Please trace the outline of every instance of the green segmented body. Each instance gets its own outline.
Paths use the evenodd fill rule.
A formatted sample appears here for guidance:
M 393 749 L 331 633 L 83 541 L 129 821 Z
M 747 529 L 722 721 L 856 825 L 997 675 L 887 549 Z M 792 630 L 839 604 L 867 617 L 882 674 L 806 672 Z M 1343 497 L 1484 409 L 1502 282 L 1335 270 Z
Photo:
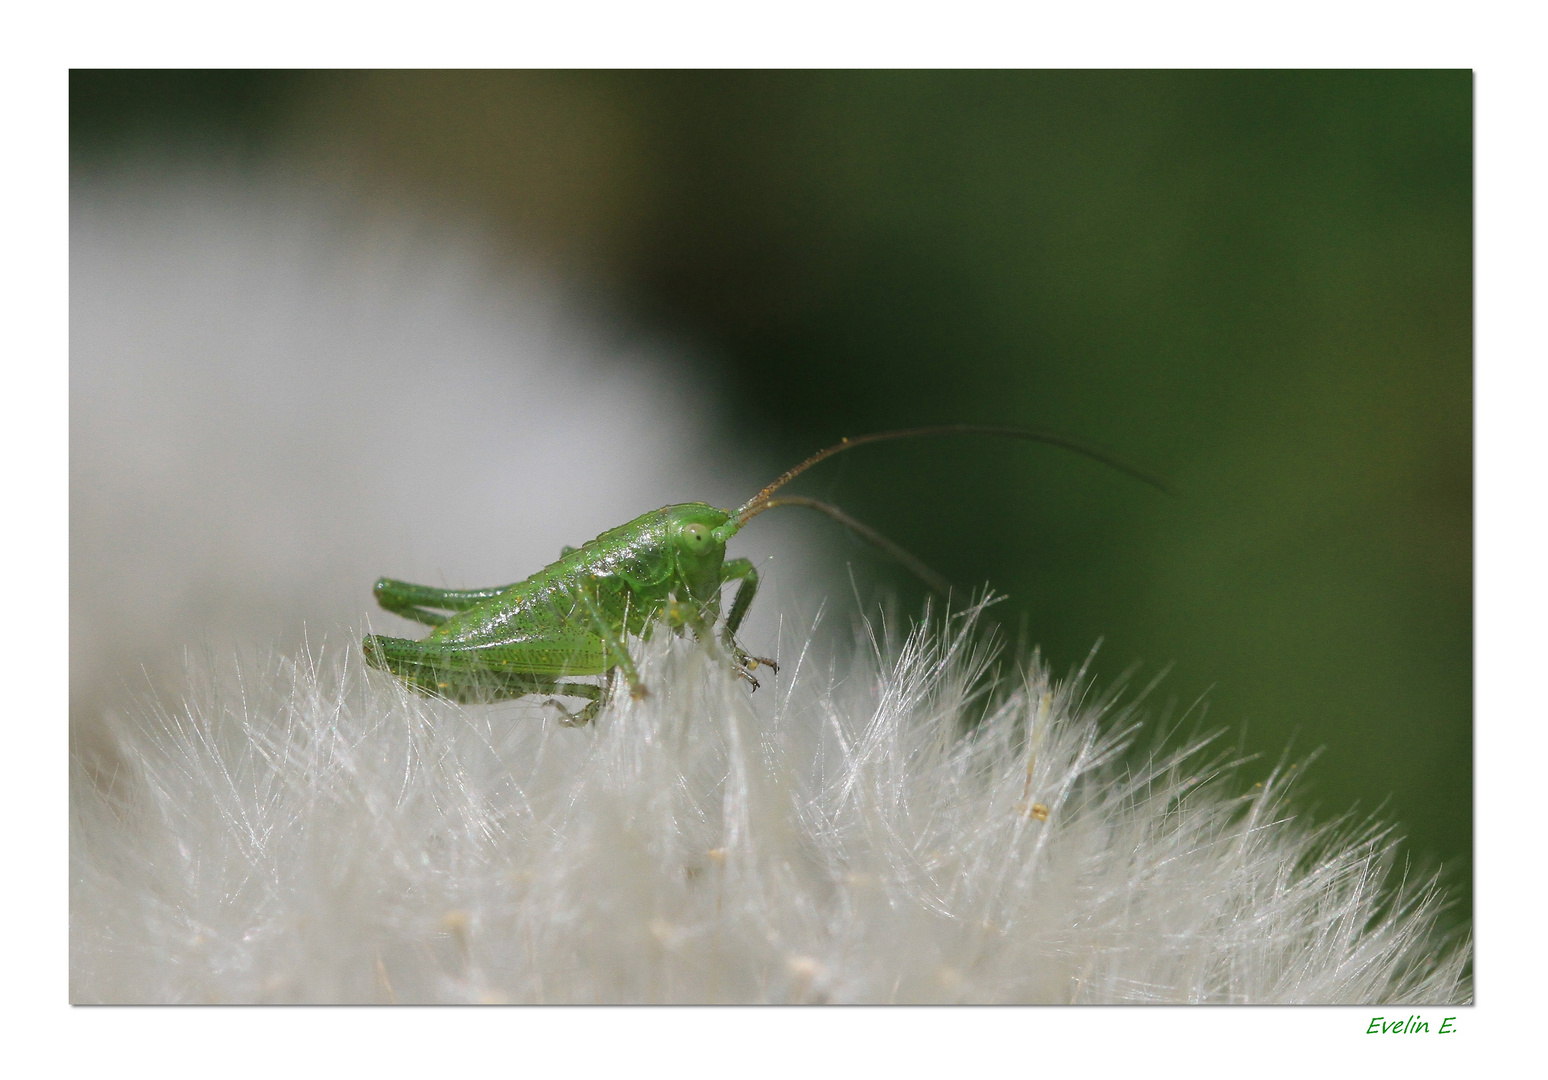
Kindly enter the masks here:
M 988 434 L 1048 443 L 1084 454 L 1165 490 L 1164 483 L 1132 467 L 1063 437 L 1019 429 L 976 425 L 946 425 L 859 436 L 823 449 L 775 480 L 734 512 L 699 503 L 676 504 L 643 514 L 576 549 L 566 549 L 558 560 L 523 581 L 491 589 L 447 590 L 382 578 L 375 583 L 374 594 L 385 609 L 433 628 L 422 641 L 368 634 L 362 645 L 369 665 L 393 673 L 421 692 L 463 701 L 504 699 L 546 693 L 568 723 L 582 724 L 593 718 L 606 700 L 607 687 L 573 680 L 623 671 L 636 698 L 646 694 L 626 648 L 628 637 L 648 637 L 655 626 L 686 627 L 702 640 L 709 636 L 719 616 L 721 587 L 733 581 L 741 582 L 720 634 L 737 674 L 757 689 L 753 670 L 763 665 L 779 670 L 773 660 L 748 655 L 734 639 L 758 589 L 758 575 L 750 559 L 725 559 L 725 543 L 756 514 L 779 505 L 801 505 L 827 514 L 900 560 L 933 588 L 944 591 L 946 582 L 901 549 L 832 505 L 803 497 L 772 498 L 774 491 L 815 463 L 858 446 L 893 439 L 952 434 Z M 589 699 L 583 710 L 571 713 L 551 699 L 553 694 Z
M 735 645 L 734 636 L 757 588 L 757 574 L 749 560 L 725 560 L 725 541 L 716 535 L 732 521 L 731 513 L 701 503 L 684 503 L 651 511 L 584 544 L 523 581 L 490 589 L 443 590 L 380 578 L 374 592 L 384 608 L 434 627 L 422 641 L 371 635 L 364 640 L 367 659 L 425 691 L 460 700 L 499 699 L 535 693 L 566 694 L 593 699 L 581 714 L 567 714 L 575 723 L 591 719 L 602 702 L 597 686 L 560 681 L 623 669 L 636 693 L 641 690 L 626 648 L 627 636 L 647 637 L 658 622 L 690 627 L 702 637 L 719 617 L 721 586 L 732 579 L 743 582 L 722 633 L 742 675 L 756 686 L 750 671 L 769 660 L 747 656 Z

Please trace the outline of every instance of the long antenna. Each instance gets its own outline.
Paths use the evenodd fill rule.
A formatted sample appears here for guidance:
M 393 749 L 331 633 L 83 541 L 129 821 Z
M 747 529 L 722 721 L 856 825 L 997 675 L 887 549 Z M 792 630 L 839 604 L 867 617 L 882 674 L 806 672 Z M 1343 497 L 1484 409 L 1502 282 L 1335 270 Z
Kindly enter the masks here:
M 880 533 L 854 518 L 837 506 L 804 496 L 788 495 L 766 501 L 760 509 L 767 509 L 787 505 L 808 507 L 832 518 L 893 558 L 917 577 L 933 591 L 947 597 L 951 591 L 950 582 L 919 559 Z
M 866 444 L 900 439 L 953 434 L 982 434 L 1016 438 L 1048 444 L 1084 455 L 1170 494 L 1174 491 L 1167 483 L 1154 475 L 1072 439 L 1060 435 L 1012 427 L 963 424 L 931 426 L 874 433 L 845 439 L 814 454 L 770 483 L 734 513 L 733 518 L 738 529 L 754 516 L 771 506 L 770 498 L 774 492 L 804 471 L 830 457 Z

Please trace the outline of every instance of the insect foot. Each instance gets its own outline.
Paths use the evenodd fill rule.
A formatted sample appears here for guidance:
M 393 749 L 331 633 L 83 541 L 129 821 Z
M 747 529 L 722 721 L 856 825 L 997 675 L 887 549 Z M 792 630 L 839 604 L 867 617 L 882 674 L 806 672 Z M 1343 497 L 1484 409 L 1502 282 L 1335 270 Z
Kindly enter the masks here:
M 544 705 L 552 707 L 560 714 L 559 722 L 562 726 L 571 727 L 583 727 L 592 721 L 603 704 L 601 700 L 593 701 L 581 709 L 576 711 L 567 710 L 557 699 L 549 698 L 545 700 Z
M 749 683 L 751 691 L 756 691 L 761 685 L 759 680 L 751 673 L 762 665 L 768 667 L 773 673 L 777 674 L 779 669 L 778 665 L 773 659 L 752 656 L 733 646 L 732 654 L 733 658 L 733 669 L 738 677 Z

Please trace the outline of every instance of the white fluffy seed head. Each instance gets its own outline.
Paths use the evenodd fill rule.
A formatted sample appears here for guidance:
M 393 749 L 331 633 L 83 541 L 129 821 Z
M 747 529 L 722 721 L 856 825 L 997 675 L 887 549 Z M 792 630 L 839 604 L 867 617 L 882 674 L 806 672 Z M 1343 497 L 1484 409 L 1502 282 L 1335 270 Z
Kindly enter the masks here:
M 342 646 L 243 666 L 229 677 L 198 676 L 188 700 L 117 723 L 119 773 L 105 776 L 78 760 L 72 788 L 72 998 L 77 1001 L 368 1002 L 1283 1002 L 1436 1004 L 1470 999 L 1468 944 L 1437 937 L 1435 883 L 1384 888 L 1394 842 L 1374 824 L 1303 825 L 1285 798 L 1282 771 L 1238 797 L 1233 773 L 1198 742 L 1134 768 L 1120 755 L 1135 714 L 1080 675 L 1058 682 L 1036 661 L 1001 663 L 976 624 L 982 606 L 895 639 L 866 627 L 849 656 L 826 655 L 808 635 L 783 652 L 781 673 L 752 698 L 713 649 L 663 633 L 638 649 L 647 698 L 619 694 L 589 729 L 562 728 L 536 699 L 467 708 L 416 696 Z

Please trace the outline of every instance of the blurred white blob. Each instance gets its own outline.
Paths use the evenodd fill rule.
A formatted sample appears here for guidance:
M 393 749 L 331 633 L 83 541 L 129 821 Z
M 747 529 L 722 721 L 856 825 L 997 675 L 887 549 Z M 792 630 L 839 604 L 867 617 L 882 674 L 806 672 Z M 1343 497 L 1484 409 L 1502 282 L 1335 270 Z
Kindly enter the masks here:
M 790 462 L 749 462 L 718 417 L 715 398 L 672 356 L 607 339 L 601 322 L 565 308 L 555 287 L 519 274 L 465 233 L 279 179 L 117 174 L 77 182 L 71 192 L 71 715 L 79 730 L 136 695 L 173 688 L 187 647 L 226 653 L 240 642 L 291 648 L 360 627 L 374 609 L 370 585 L 380 575 L 454 588 L 496 585 L 521 579 L 597 533 L 668 502 L 698 500 L 736 506 Z M 738 537 L 735 553 L 779 557 L 818 573 L 796 537 L 809 524 L 785 519 Z M 755 605 L 745 638 L 772 637 L 775 602 Z M 408 636 L 409 626 L 377 610 L 378 629 Z
M 1383 894 L 1392 843 L 1373 827 L 1310 828 L 1288 810 L 1277 773 L 1243 799 L 1226 791 L 1240 783 L 1198 744 L 1132 772 L 1115 762 L 1127 717 L 1080 679 L 1054 684 L 1038 665 L 991 674 L 970 614 L 898 642 L 860 641 L 850 660 L 822 662 L 789 637 L 776 690 L 751 697 L 707 648 L 665 635 L 645 646 L 640 670 L 651 696 L 619 699 L 589 729 L 561 729 L 533 703 L 464 708 L 414 696 L 343 649 L 259 664 L 229 683 L 200 681 L 190 701 L 120 727 L 124 772 L 106 793 L 79 779 L 72 834 L 72 1000 L 136 1002 L 1275 1002 L 1438 1004 L 1467 1000 L 1466 946 L 1440 944 L 1431 930 L 1437 899 L 1431 884 Z

